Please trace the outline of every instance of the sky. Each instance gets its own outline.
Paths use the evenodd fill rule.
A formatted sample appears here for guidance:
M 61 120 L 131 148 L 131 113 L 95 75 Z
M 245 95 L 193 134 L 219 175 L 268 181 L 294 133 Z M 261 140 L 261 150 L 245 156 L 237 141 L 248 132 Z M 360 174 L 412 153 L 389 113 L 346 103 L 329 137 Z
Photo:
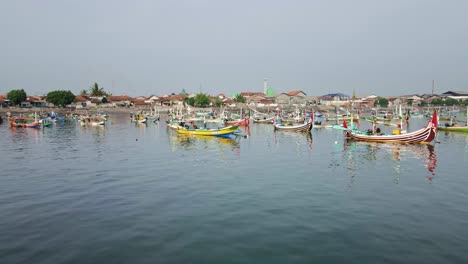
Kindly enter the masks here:
M 460 0 L 352 0 L 287 0 L 238 0 L 234 1 L 212 0 L 175 1 L 139 0 L 56 0 L 20 0 L 14 1 L 0 0 L 0 94 L 16 89 L 24 89 L 29 94 L 40 95 L 55 90 L 70 90 L 75 93 L 88 88 L 95 82 L 114 95 L 162 95 L 179 92 L 183 89 L 190 93 L 229 94 L 244 91 L 263 91 L 263 80 L 267 77 L 269 86 L 277 93 L 300 90 L 309 95 L 321 95 L 337 92 L 348 94 L 390 96 L 394 95 L 432 93 L 432 80 L 436 81 L 436 94 L 451 90 L 468 92 L 468 1 Z

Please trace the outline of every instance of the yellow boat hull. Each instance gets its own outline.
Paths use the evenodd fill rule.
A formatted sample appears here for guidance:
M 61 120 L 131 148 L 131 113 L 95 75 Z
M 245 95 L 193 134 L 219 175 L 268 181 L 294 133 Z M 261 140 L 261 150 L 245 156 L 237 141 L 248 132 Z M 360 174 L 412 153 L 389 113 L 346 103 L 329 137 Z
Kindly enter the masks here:
M 238 129 L 238 126 L 231 126 L 219 129 L 188 129 L 184 127 L 183 127 L 178 126 L 176 130 L 179 134 L 193 135 L 212 136 L 224 136 L 232 134 Z

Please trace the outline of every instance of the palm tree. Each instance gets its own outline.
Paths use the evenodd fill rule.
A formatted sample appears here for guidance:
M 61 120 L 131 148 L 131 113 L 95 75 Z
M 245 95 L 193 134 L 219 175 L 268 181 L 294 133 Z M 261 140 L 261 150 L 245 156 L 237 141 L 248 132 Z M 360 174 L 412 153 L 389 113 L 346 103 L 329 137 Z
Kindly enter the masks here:
M 80 93 L 80 95 L 85 96 L 89 95 L 88 94 L 88 91 L 86 90 L 82 90 Z
M 90 96 L 106 96 L 107 94 L 101 86 L 101 89 L 97 83 L 94 83 L 94 85 L 90 87 Z

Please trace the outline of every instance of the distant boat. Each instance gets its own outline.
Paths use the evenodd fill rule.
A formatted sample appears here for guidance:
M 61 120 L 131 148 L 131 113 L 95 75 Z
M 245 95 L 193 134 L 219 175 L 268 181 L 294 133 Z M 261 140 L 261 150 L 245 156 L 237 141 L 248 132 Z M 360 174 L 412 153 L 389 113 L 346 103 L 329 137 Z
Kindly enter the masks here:
M 241 119 L 231 120 L 225 121 L 226 125 L 229 126 L 249 126 L 250 122 L 250 118 L 248 117 Z
M 11 117 L 10 116 L 9 121 L 11 127 L 24 128 L 40 128 L 41 126 L 40 122 L 35 120 L 31 122 L 23 117 L 21 117 L 15 118 Z
M 148 118 L 143 114 L 134 114 L 136 115 L 131 115 L 131 121 L 137 123 L 142 124 L 146 124 L 148 120 Z
M 460 126 L 454 125 L 452 126 L 441 126 L 440 125 L 439 130 L 443 131 L 458 132 L 468 132 L 468 126 Z
M 450 122 L 451 123 L 446 123 L 445 126 L 441 126 L 440 125 L 439 130 L 443 131 L 458 132 L 468 132 L 468 108 L 467 106 L 466 118 L 466 122 L 465 126 L 462 126 L 457 124 L 453 124 L 453 116 L 451 117 Z
M 260 118 L 259 117 L 253 118 L 253 122 L 255 123 L 266 124 L 272 124 L 274 121 L 274 117 L 268 117 L 264 116 L 266 117 Z

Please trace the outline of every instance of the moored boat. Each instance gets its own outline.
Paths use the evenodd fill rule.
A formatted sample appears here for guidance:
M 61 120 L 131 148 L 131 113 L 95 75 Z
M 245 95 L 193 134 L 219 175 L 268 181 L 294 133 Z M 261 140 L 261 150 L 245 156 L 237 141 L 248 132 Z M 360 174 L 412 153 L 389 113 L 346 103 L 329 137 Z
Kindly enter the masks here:
M 229 136 L 233 134 L 238 130 L 238 126 L 231 126 L 225 127 L 218 129 L 214 129 L 196 128 L 185 126 L 178 126 L 174 128 L 179 134 L 197 135 L 208 136 Z
M 450 123 L 446 123 L 445 126 L 441 126 L 440 125 L 439 130 L 443 131 L 458 132 L 468 132 L 468 108 L 467 106 L 466 119 L 466 123 L 464 126 L 457 124 L 453 124 L 453 115 L 450 119 Z
M 439 130 L 443 131 L 458 132 L 468 132 L 468 126 L 462 126 L 454 125 L 452 126 L 441 126 L 440 125 Z
M 345 136 L 350 139 L 365 141 L 375 142 L 398 143 L 412 143 L 427 144 L 433 141 L 437 134 L 438 126 L 437 115 L 435 110 L 432 117 L 432 118 L 425 127 L 419 130 L 410 133 L 386 135 L 384 134 L 368 132 L 351 129 L 348 129 L 345 121 L 343 127 L 345 130 Z
M 16 118 L 10 117 L 9 120 L 10 126 L 13 127 L 32 128 L 40 128 L 41 126 L 40 122 L 35 120 L 31 121 L 23 117 L 20 117 Z
M 250 123 L 250 119 L 249 117 L 245 117 L 247 118 L 233 120 L 229 120 L 225 121 L 225 124 L 228 126 L 248 126 Z
M 262 118 L 253 118 L 253 122 L 255 123 L 266 124 L 272 124 L 274 121 L 274 117 L 268 117 L 270 118 L 264 117 Z
M 275 121 L 274 126 L 274 130 L 282 131 L 301 132 L 310 132 L 313 126 L 313 120 L 311 117 L 308 121 L 302 124 L 297 125 L 286 123 L 287 124 L 276 123 Z

